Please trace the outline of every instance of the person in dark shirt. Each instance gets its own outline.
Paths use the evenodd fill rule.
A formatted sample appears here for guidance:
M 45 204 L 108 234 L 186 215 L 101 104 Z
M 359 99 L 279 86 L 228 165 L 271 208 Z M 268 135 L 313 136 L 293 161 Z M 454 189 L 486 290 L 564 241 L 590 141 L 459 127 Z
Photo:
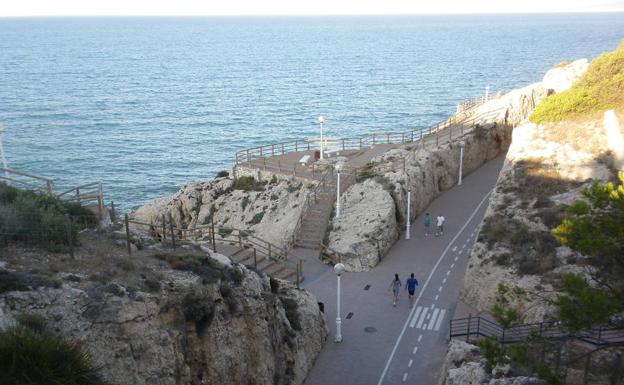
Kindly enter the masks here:
M 410 303 L 412 303 L 414 298 L 414 294 L 416 286 L 418 286 L 418 282 L 416 278 L 414 277 L 414 273 L 411 273 L 410 279 L 409 277 L 406 282 L 405 289 L 408 290 Z

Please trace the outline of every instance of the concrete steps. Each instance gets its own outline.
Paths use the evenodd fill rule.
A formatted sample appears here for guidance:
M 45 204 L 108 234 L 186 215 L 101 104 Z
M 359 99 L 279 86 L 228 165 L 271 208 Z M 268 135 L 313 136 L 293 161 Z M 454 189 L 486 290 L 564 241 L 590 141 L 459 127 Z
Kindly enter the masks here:
M 233 262 L 242 264 L 251 269 L 255 269 L 259 272 L 265 273 L 272 277 L 287 280 L 296 284 L 297 275 L 296 266 L 291 266 L 291 264 L 286 261 L 282 261 L 271 259 L 257 253 L 255 261 L 254 260 L 254 249 L 246 248 L 230 245 L 227 247 L 217 244 L 217 252 L 218 252 L 229 257 Z M 304 281 L 302 275 L 300 278 L 300 282 Z

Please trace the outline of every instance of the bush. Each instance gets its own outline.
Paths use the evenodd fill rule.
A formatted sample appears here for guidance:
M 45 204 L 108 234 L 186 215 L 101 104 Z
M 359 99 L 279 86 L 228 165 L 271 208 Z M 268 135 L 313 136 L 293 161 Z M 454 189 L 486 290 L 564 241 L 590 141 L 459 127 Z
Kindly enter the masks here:
M 46 276 L 37 274 L 30 274 L 19 272 L 12 272 L 4 270 L 0 270 L 0 294 L 11 291 L 27 291 L 32 288 L 35 289 L 41 287 L 49 287 L 58 288 L 61 286 L 61 282 Z
M 185 296 L 182 302 L 183 313 L 187 322 L 194 322 L 197 330 L 198 334 L 202 334 L 208 326 L 209 327 L 213 320 L 215 315 L 215 309 L 214 302 L 199 293 L 191 292 Z
M 226 170 L 222 170 L 217 173 L 216 177 L 229 177 L 229 172 Z
M 254 225 L 259 223 L 262 221 L 264 214 L 264 212 L 259 212 L 254 215 L 251 220 L 247 222 L 250 225 Z
M 604 53 L 593 61 L 584 75 L 566 91 L 546 97 L 536 108 L 530 116 L 530 120 L 535 123 L 540 123 L 548 121 L 559 121 L 609 109 L 624 105 L 624 56 L 624 42 L 615 51 Z
M 252 176 L 242 176 L 237 178 L 234 183 L 232 188 L 236 190 L 253 191 L 263 191 L 264 187 L 267 183 L 266 181 L 262 182 L 258 181 Z
M 10 241 L 18 241 L 23 242 L 27 245 L 35 245 L 44 247 L 51 251 L 60 251 L 69 245 L 70 239 L 76 244 L 78 231 L 83 228 L 97 226 L 97 219 L 91 211 L 77 204 L 62 201 L 53 196 L 19 189 L 0 183 L 0 245 L 6 244 Z
M 58 336 L 44 332 L 38 332 L 28 327 L 16 326 L 0 331 L 0 384 L 6 384 L 27 385 L 44 384 L 92 385 L 106 384 L 99 377 L 91 361 L 90 356 L 76 345 L 68 343 Z

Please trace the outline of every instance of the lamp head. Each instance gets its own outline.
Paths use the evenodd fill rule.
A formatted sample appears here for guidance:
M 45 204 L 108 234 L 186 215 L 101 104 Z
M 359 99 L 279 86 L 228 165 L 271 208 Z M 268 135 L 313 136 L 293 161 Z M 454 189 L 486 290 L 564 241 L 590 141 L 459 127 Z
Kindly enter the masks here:
M 335 167 L 336 171 L 340 172 L 343 168 L 343 163 L 341 162 L 337 162 L 334 167 Z
M 338 264 L 334 265 L 334 271 L 336 275 L 340 276 L 346 269 L 345 265 L 341 263 L 336 263 Z
M 325 119 L 324 116 L 320 115 L 318 118 L 319 123 L 324 123 Z

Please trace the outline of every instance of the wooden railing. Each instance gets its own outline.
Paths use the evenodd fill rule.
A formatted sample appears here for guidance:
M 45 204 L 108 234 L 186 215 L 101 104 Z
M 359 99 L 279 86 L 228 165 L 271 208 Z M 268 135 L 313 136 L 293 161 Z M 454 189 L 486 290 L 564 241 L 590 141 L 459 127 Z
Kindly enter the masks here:
M 51 195 L 53 191 L 53 180 L 51 179 L 31 174 L 11 169 L 0 167 L 0 182 L 3 182 L 14 185 L 17 187 L 25 189 L 43 192 Z
M 126 215 L 126 226 L 129 233 L 129 226 L 154 238 L 164 244 L 170 244 L 175 247 L 182 242 L 187 241 L 202 242 L 200 241 L 208 242 L 214 252 L 218 252 L 219 244 L 227 244 L 234 245 L 244 248 L 251 248 L 256 250 L 260 254 L 274 260 L 286 261 L 291 254 L 285 249 L 254 235 L 249 231 L 228 227 L 218 227 L 213 224 L 208 224 L 184 228 L 180 226 L 175 225 L 171 219 L 164 216 L 156 222 L 148 223 L 132 219 L 128 219 Z
M 102 182 L 93 182 L 74 187 L 61 193 L 56 195 L 59 199 L 69 202 L 77 203 L 81 205 L 97 205 L 99 215 L 101 220 L 104 214 L 104 199 L 102 186 Z

